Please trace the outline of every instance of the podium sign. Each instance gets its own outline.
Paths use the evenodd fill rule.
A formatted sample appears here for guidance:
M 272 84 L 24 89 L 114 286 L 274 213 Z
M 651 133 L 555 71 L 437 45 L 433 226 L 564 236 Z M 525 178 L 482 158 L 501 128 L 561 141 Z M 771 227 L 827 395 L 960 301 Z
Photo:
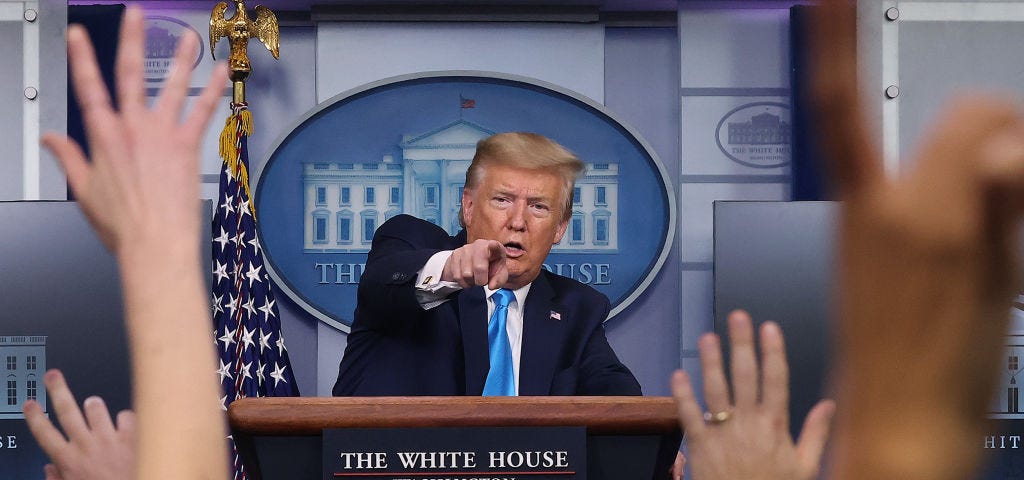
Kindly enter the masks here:
M 582 427 L 453 427 L 449 428 L 384 428 L 324 429 L 323 434 L 323 480 L 354 479 L 379 480 L 513 480 L 521 477 L 536 480 L 586 480 L 586 429 Z

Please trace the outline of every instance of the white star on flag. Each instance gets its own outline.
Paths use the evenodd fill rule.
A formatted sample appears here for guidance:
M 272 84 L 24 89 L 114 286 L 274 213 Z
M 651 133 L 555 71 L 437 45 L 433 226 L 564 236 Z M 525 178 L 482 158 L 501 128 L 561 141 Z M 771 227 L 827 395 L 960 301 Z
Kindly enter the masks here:
M 220 235 L 213 240 L 215 243 L 219 244 L 222 251 L 230 241 L 226 232 L 222 226 L 220 229 Z
M 252 262 L 249 265 L 249 271 L 245 275 L 249 282 L 249 287 L 252 288 L 253 282 L 260 282 L 260 270 L 262 270 L 262 266 L 255 266 Z
M 247 302 L 243 305 L 243 309 L 247 311 L 250 318 L 255 315 L 256 308 L 254 306 L 254 300 L 253 298 L 249 298 Z
M 234 336 L 234 330 L 230 330 L 229 327 L 225 327 L 225 333 L 218 339 L 224 343 L 224 350 L 228 349 L 229 345 L 235 343 Z
M 224 202 L 219 206 L 226 212 L 224 213 L 228 214 L 234 213 L 235 210 L 232 204 L 233 201 L 233 197 L 229 196 L 224 199 Z
M 227 379 L 233 379 L 230 370 L 230 365 L 227 364 L 226 365 L 222 359 L 220 362 L 220 368 L 218 369 L 218 373 L 220 376 L 220 381 L 223 382 Z
M 261 330 L 259 337 L 260 353 L 262 354 L 266 349 L 270 349 L 269 341 L 272 337 L 272 334 Z
M 270 375 L 274 380 L 275 388 L 279 382 L 283 382 L 287 383 L 284 377 L 284 373 L 285 367 L 279 365 L 275 363 L 275 367 L 273 371 L 272 371 Z
M 268 298 L 266 298 L 263 305 L 257 309 L 264 313 L 264 321 L 269 321 L 270 318 L 276 316 L 274 312 L 275 310 L 275 300 Z
M 243 327 L 242 342 L 245 349 L 253 348 L 254 344 L 253 336 L 255 335 L 256 331 Z

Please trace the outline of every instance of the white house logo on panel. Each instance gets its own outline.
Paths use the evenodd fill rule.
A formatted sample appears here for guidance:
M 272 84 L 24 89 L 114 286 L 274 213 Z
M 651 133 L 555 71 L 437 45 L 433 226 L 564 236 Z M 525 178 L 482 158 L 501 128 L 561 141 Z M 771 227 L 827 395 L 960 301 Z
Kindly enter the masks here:
M 749 167 L 760 168 L 773 168 L 788 165 L 792 158 L 791 150 L 792 126 L 789 106 L 783 103 L 771 102 L 755 102 L 740 106 L 730 111 L 720 120 L 716 129 L 716 141 L 719 148 L 730 160 Z
M 147 82 L 162 82 L 169 73 L 178 43 L 185 32 L 192 31 L 201 39 L 206 37 L 184 22 L 174 18 L 162 16 L 150 16 L 145 19 L 145 55 L 144 74 Z M 198 65 L 202 58 L 205 48 L 200 41 L 192 67 L 193 68 Z

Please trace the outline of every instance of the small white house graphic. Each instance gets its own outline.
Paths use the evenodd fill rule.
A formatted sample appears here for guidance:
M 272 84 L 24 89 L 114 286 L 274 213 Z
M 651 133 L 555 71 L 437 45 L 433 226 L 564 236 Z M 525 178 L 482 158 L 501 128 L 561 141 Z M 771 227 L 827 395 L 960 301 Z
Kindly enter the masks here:
M 38 401 L 45 411 L 46 405 L 46 394 L 42 379 L 46 369 L 46 358 L 45 354 L 46 336 L 0 336 L 0 374 L 3 378 L 3 388 L 0 400 L 0 419 L 17 419 L 24 418 L 21 409 L 22 404 L 27 400 L 33 399 Z
M 1018 335 L 1011 335 L 1007 337 L 1008 343 L 999 362 L 1000 382 L 988 414 L 989 418 L 1010 419 L 1024 419 L 1024 395 L 1022 395 L 1021 387 L 1024 383 L 1024 345 L 1023 338 Z
M 752 116 L 747 122 L 728 122 L 728 144 L 733 145 L 761 145 L 790 144 L 792 135 L 792 127 L 790 123 L 782 120 L 780 116 L 769 113 L 763 113 Z
M 386 153 L 371 159 L 329 158 L 303 163 L 304 207 L 304 253 L 368 253 L 376 227 L 399 213 L 407 213 L 431 222 L 454 234 L 461 229 L 458 219 L 466 172 L 475 152 L 477 142 L 496 133 L 475 123 L 461 119 L 419 135 L 404 135 L 396 150 L 400 154 Z M 552 253 L 617 253 L 618 243 L 617 213 L 618 189 L 618 163 L 612 161 L 586 162 L 586 171 L 577 182 L 573 194 L 573 211 L 569 227 L 561 242 L 552 249 Z

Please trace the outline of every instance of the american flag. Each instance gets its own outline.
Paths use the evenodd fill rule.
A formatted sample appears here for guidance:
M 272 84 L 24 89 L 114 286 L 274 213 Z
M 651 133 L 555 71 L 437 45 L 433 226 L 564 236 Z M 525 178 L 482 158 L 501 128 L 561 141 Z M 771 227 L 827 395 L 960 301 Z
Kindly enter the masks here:
M 223 389 L 222 405 L 225 409 L 235 399 L 246 397 L 281 396 L 298 396 L 298 392 L 281 332 L 281 326 L 275 299 L 263 261 L 249 189 L 247 139 L 252 130 L 252 117 L 245 104 L 232 104 L 232 115 L 228 118 L 220 140 L 220 152 L 223 160 L 218 201 L 212 224 L 212 249 L 213 271 L 212 306 L 215 325 L 215 337 L 220 359 L 218 371 Z M 232 440 L 231 461 L 235 480 L 248 478 Z

